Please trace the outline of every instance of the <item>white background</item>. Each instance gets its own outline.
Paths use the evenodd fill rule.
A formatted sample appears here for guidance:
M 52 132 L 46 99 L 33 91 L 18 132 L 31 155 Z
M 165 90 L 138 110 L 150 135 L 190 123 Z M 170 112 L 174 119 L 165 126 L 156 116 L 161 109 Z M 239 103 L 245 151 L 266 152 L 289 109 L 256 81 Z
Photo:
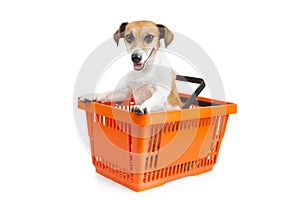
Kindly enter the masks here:
M 178 198 L 207 199 L 269 199 L 277 197 L 281 199 L 299 199 L 300 166 L 299 161 L 299 94 L 300 40 L 300 7 L 297 1 L 199 1 L 114 1 L 107 3 L 100 1 L 0 1 L 0 89 L 1 93 L 0 184 L 0 199 L 73 199 L 164 199 Z M 75 81 L 82 64 L 92 51 L 115 32 L 121 22 L 138 20 L 148 19 L 165 25 L 197 42 L 209 55 L 217 67 L 225 88 L 227 100 L 238 104 L 238 114 L 230 116 L 218 161 L 212 172 L 197 176 L 180 179 L 141 193 L 136 193 L 95 173 L 90 156 L 82 146 L 74 125 L 72 101 Z

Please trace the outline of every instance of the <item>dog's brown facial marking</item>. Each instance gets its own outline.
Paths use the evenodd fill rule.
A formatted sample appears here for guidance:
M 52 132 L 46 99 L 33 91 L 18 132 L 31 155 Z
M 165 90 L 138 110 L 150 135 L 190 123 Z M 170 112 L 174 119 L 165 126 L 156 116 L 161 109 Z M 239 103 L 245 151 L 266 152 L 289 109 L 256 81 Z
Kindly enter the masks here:
M 128 51 L 131 53 L 131 59 L 133 63 L 133 66 L 136 71 L 140 71 L 144 69 L 144 68 L 148 63 L 153 61 L 156 54 L 160 46 L 160 39 L 163 38 L 165 39 L 165 47 L 171 42 L 173 38 L 173 34 L 163 25 L 157 25 L 156 23 L 149 21 L 135 21 L 137 22 L 128 23 L 126 22 L 121 24 L 119 30 L 115 33 L 114 38 L 118 45 L 119 38 L 123 37 Z

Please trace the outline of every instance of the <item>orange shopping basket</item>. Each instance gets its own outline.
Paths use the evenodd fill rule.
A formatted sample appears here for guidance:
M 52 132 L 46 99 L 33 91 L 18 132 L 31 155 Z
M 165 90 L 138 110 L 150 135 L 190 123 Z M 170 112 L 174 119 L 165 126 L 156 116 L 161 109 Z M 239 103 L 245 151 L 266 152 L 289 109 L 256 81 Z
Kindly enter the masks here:
M 191 175 L 195 175 L 210 171 L 216 162 L 229 115 L 236 113 L 237 108 L 236 104 L 201 97 L 197 97 L 205 85 L 203 80 L 197 78 L 182 76 L 177 76 L 177 80 L 197 83 L 201 84 L 192 95 L 180 94 L 181 99 L 185 104 L 182 110 L 170 110 L 163 112 L 157 112 L 141 115 L 130 112 L 131 108 L 134 104 L 134 101 L 118 102 L 111 102 L 108 104 L 103 104 L 96 102 L 86 102 L 78 101 L 78 107 L 86 111 L 86 117 L 92 157 L 92 161 L 98 173 L 123 185 L 136 191 L 140 191 L 158 186 L 172 180 Z

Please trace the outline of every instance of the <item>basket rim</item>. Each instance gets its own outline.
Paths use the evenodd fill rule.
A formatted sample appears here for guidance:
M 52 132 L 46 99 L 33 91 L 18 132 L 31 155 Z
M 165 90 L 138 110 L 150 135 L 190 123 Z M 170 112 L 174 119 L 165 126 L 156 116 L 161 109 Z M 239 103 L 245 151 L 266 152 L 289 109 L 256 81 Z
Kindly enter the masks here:
M 104 116 L 122 121 L 128 123 L 133 123 L 140 126 L 144 126 L 162 123 L 178 121 L 186 120 L 190 120 L 202 118 L 233 114 L 237 113 L 237 104 L 218 100 L 211 99 L 203 97 L 198 97 L 195 99 L 202 101 L 209 102 L 215 104 L 215 105 L 203 107 L 185 109 L 175 110 L 169 110 L 161 112 L 154 112 L 142 115 L 131 112 L 130 111 L 108 105 L 95 102 L 84 103 L 78 100 L 78 108 L 85 110 L 88 112 Z M 189 97 L 189 95 L 180 93 L 180 96 L 185 98 Z

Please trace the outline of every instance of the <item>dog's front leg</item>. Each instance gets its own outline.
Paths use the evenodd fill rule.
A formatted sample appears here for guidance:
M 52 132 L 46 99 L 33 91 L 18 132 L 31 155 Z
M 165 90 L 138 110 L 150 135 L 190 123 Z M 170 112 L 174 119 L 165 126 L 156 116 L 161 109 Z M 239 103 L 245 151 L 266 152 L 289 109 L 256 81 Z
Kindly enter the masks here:
M 129 99 L 131 94 L 131 90 L 128 88 L 119 88 L 113 91 L 110 91 L 98 94 L 96 93 L 87 94 L 80 97 L 79 100 L 85 103 L 95 101 L 103 103 L 106 102 L 113 102 L 127 100 Z
M 96 101 L 103 103 L 106 102 L 113 102 L 127 100 L 129 99 L 131 94 L 131 90 L 128 88 L 117 88 L 116 90 L 107 92 L 105 93 L 100 94 L 96 99 Z

